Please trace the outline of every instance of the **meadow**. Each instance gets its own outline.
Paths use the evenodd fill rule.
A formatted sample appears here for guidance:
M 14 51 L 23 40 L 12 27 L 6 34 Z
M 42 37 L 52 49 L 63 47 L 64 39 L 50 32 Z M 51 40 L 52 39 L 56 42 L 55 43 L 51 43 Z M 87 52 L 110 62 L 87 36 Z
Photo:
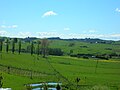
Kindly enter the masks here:
M 62 82 L 62 84 L 72 89 L 76 90 L 76 86 L 78 90 L 119 90 L 120 88 L 120 63 L 119 58 L 112 58 L 108 60 L 101 59 L 95 58 L 91 58 L 87 59 L 83 58 L 71 57 L 68 55 L 70 50 L 72 49 L 74 54 L 79 53 L 91 53 L 96 54 L 113 53 L 113 51 L 119 54 L 120 47 L 119 45 L 103 44 L 99 44 L 93 43 L 95 44 L 86 43 L 82 42 L 74 41 L 72 43 L 76 44 L 70 48 L 69 44 L 72 42 L 69 41 L 55 40 L 57 41 L 51 41 L 51 43 L 48 47 L 55 48 L 60 48 L 64 51 L 64 55 L 62 56 L 54 56 L 50 55 L 45 58 L 43 58 L 40 54 L 39 56 L 35 54 L 31 55 L 30 53 L 24 53 L 18 54 L 18 51 L 13 54 L 9 51 L 7 54 L 5 51 L 5 46 L 3 46 L 3 50 L 0 56 L 0 64 L 5 66 L 7 67 L 11 67 L 33 71 L 39 72 L 42 74 L 32 75 L 32 79 L 31 80 L 31 76 L 23 73 L 23 75 L 21 74 L 12 73 L 12 71 L 11 70 L 9 74 L 8 71 L 4 71 L 1 66 L 0 72 L 1 72 L 4 79 L 3 80 L 3 87 L 10 87 L 14 90 L 26 90 L 25 84 L 35 83 L 44 82 Z M 26 48 L 26 46 L 30 44 L 28 43 L 23 43 L 21 48 Z M 77 84 L 75 81 L 77 77 L 81 79 L 77 86 Z M 107 50 L 104 48 L 108 48 L 108 47 L 113 49 L 111 50 Z M 87 46 L 87 48 L 82 48 L 79 46 Z

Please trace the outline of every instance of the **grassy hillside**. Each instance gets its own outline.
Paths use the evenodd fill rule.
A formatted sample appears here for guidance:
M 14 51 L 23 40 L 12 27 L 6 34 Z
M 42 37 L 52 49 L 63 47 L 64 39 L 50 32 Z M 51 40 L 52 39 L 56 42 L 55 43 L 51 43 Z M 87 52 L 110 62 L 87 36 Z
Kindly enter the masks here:
M 29 78 L 25 77 L 22 77 L 14 75 L 8 74 L 3 72 L 0 72 L 1 73 L 2 73 L 3 79 L 2 83 L 3 81 L 3 88 L 12 88 L 12 90 L 26 90 L 26 87 L 23 85 L 29 83 L 33 83 L 38 81 L 40 80 L 34 80 L 36 79 L 33 80 Z
M 98 60 L 94 60 L 90 59 L 88 60 L 80 58 L 74 58 L 67 56 L 50 56 L 46 59 L 39 56 L 39 60 L 37 60 L 36 55 L 31 56 L 30 54 L 24 54 L 22 53 L 21 55 L 14 53 L 16 54 L 6 53 L 2 53 L 2 59 L 0 59 L 0 64 L 8 66 L 11 66 L 23 69 L 27 69 L 42 72 L 40 73 L 44 73 L 47 75 L 40 75 L 39 78 L 35 78 L 34 76 L 32 81 L 29 77 L 19 76 L 21 75 L 16 75 L 13 73 L 12 75 L 10 74 L 3 73 L 3 77 L 6 78 L 3 80 L 4 86 L 2 87 L 13 87 L 13 90 L 22 90 L 19 88 L 23 88 L 24 87 L 23 84 L 32 83 L 53 81 L 57 81 L 61 82 L 65 84 L 69 82 L 62 77 L 63 76 L 68 79 L 71 83 L 76 84 L 75 81 L 75 80 L 78 76 L 81 79 L 79 84 L 82 85 L 104 85 L 109 87 L 114 86 L 119 87 L 120 83 L 120 62 L 118 61 L 108 60 L 110 61 L 104 60 L 99 60 L 97 69 L 96 70 L 96 74 L 95 72 L 96 62 Z M 59 75 L 56 71 L 60 73 L 62 75 Z M 20 83 L 15 83 L 18 82 Z M 23 79 L 23 83 L 22 81 Z M 113 90 L 115 90 L 114 88 Z M 49 75 L 50 74 L 52 75 Z
M 61 48 L 65 53 L 66 54 L 67 54 L 71 51 L 69 50 L 73 50 L 73 53 L 76 54 L 80 53 L 85 54 L 89 54 L 87 53 L 92 54 L 105 54 L 116 53 L 120 54 L 119 50 L 120 52 L 120 45 L 110 44 L 104 44 L 100 43 L 102 44 L 98 43 L 91 43 L 76 41 L 69 41 L 59 40 L 55 40 L 57 41 L 53 41 L 50 43 L 50 47 L 55 48 Z M 73 44 L 71 47 L 70 44 Z
M 62 49 L 62 50 L 64 53 L 64 55 L 69 55 L 71 49 L 72 51 L 73 49 L 73 54 L 90 54 L 97 55 L 108 54 L 112 54 L 114 53 L 120 55 L 120 46 L 119 42 L 115 41 L 117 42 L 111 43 L 96 43 L 84 42 L 73 40 L 74 41 L 59 40 L 49 40 L 49 48 L 58 48 Z M 26 50 L 29 45 L 30 47 L 31 43 L 26 42 L 22 41 L 22 49 L 25 49 Z M 38 49 L 37 48 L 37 40 L 33 41 L 35 42 L 34 45 L 34 50 Z M 12 43 L 11 41 L 13 40 L 9 40 L 10 44 L 9 42 L 9 49 L 13 48 L 12 47 Z M 5 51 L 6 45 L 7 44 L 3 43 L 3 51 Z M 17 51 L 18 47 L 18 43 L 15 44 L 15 48 Z
M 25 88 L 24 84 L 42 82 L 61 82 L 69 87 L 73 86 L 72 88 L 76 89 L 76 84 L 75 80 L 78 76 L 80 78 L 80 82 L 78 83 L 80 86 L 79 88 L 83 90 L 87 90 L 93 88 L 108 88 L 106 89 L 99 89 L 102 90 L 117 90 L 118 87 L 120 90 L 120 56 L 119 58 L 120 50 L 120 46 L 118 42 L 117 42 L 110 44 L 106 44 L 90 43 L 75 41 L 55 40 L 51 40 L 49 44 L 49 48 L 59 48 L 64 52 L 64 56 L 50 56 L 50 55 L 46 58 L 42 58 L 42 56 L 41 55 L 37 56 L 36 54 L 30 55 L 30 53 L 24 53 L 18 54 L 17 50 L 13 55 L 10 50 L 7 54 L 5 51 L 6 45 L 7 44 L 3 43 L 3 49 L 1 53 L 0 54 L 0 70 L 3 74 L 3 87 L 10 87 L 14 90 L 24 90 Z M 74 50 L 72 54 L 89 54 L 98 55 L 115 53 L 119 56 L 107 60 L 95 58 L 91 58 L 87 59 L 83 58 L 71 57 L 69 56 L 70 52 L 70 50 Z M 26 49 L 28 45 L 29 47 L 31 43 L 28 43 L 22 42 L 22 49 Z M 18 43 L 16 43 L 16 49 L 18 49 Z M 37 43 L 34 43 L 35 48 L 37 47 Z M 11 42 L 9 45 L 9 49 L 11 49 Z M 8 67 L 10 67 L 10 71 L 9 72 Z

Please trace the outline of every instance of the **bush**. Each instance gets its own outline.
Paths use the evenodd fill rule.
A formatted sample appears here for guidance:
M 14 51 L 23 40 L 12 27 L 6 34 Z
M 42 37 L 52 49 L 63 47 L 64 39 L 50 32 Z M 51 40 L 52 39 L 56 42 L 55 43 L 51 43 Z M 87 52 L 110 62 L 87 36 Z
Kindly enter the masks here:
M 69 56 L 73 57 L 77 57 L 77 54 L 72 54 Z
M 63 51 L 59 48 L 49 48 L 48 51 L 49 55 L 63 56 L 61 55 L 63 55 Z
M 105 59 L 105 60 L 109 60 L 109 58 L 104 56 L 96 56 L 96 58 Z
M 72 47 L 76 44 L 72 43 L 71 43 L 67 46 Z
M 85 56 L 82 57 L 85 59 L 89 59 L 89 57 Z

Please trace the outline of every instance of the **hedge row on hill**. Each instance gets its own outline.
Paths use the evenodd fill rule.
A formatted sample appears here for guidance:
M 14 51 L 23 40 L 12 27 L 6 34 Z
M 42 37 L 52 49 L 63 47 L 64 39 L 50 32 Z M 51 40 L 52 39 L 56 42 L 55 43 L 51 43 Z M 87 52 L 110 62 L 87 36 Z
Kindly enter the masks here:
M 112 54 L 104 54 L 100 55 L 88 54 L 72 54 L 69 56 L 73 57 L 82 58 L 80 57 L 88 59 L 91 58 L 96 58 L 108 60 L 113 57 L 120 57 L 120 55 L 119 55 L 115 53 L 110 53 Z

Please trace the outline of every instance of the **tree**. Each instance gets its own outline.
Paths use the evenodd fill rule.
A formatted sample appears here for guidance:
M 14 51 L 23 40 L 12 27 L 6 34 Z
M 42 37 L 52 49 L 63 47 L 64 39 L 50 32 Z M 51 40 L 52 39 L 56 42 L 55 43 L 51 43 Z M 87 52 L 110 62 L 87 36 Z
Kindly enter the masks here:
M 27 52 L 30 53 L 31 53 L 31 45 L 28 45 L 26 49 Z
M 2 78 L 3 80 L 2 73 L 0 73 L 0 74 L 0 87 L 1 89 L 3 85 Z
M 15 43 L 13 39 L 12 41 L 12 52 L 14 55 L 15 47 Z
M 16 38 L 13 39 L 15 44 L 16 43 L 18 42 L 18 39 Z
M 38 41 L 37 42 L 37 55 L 41 54 L 40 53 L 40 43 L 42 42 Z
M 44 39 L 42 39 L 41 43 L 41 47 L 43 58 L 45 58 L 47 54 L 48 50 L 47 52 L 49 43 L 48 41 L 45 37 Z
M 73 50 L 71 49 L 69 54 L 71 54 L 69 55 L 73 54 Z
M 19 50 L 18 51 L 20 55 L 21 52 L 21 40 L 19 40 Z
M 3 44 L 1 40 L 0 43 L 0 56 L 2 60 L 2 44 Z
M 6 43 L 6 51 L 8 54 L 9 46 L 9 40 L 7 38 Z
M 0 52 L 2 52 L 2 44 L 3 44 L 1 40 L 0 42 Z
M 71 43 L 67 46 L 72 47 L 76 44 L 75 43 Z
M 78 83 L 79 83 L 81 79 L 77 77 L 75 80 L 77 84 L 76 90 L 78 89 Z
M 32 40 L 31 45 L 31 55 L 33 55 L 33 51 L 34 45 Z

